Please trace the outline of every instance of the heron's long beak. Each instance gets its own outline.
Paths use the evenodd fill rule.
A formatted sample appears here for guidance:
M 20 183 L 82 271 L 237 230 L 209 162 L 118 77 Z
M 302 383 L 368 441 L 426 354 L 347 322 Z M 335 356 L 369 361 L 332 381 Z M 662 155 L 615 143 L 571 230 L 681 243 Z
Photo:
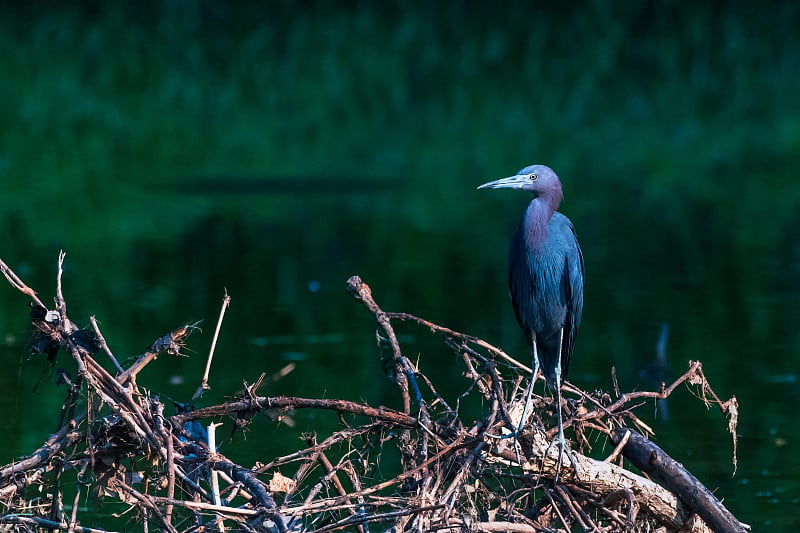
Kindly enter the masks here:
M 528 173 L 523 175 L 517 175 L 493 181 L 480 185 L 477 189 L 496 188 L 506 188 L 521 189 L 530 182 Z

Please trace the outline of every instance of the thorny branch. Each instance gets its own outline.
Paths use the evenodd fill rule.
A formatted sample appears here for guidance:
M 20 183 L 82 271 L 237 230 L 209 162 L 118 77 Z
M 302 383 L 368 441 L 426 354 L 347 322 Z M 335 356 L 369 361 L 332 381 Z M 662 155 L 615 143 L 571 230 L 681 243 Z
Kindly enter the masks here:
M 523 533 L 581 528 L 587 531 L 630 531 L 663 527 L 669 531 L 709 531 L 688 499 L 615 463 L 622 456 L 629 457 L 650 441 L 634 431 L 653 432 L 634 412 L 643 402 L 669 397 L 681 383 L 692 387 L 704 401 L 717 404 L 729 418 L 730 432 L 735 435 L 736 398 L 724 402 L 712 391 L 699 362 L 692 362 L 684 375 L 659 391 L 611 395 L 601 391 L 588 393 L 566 384 L 566 427 L 572 429 L 574 464 L 565 459 L 558 485 L 553 484 L 558 462 L 558 446 L 552 446 L 555 407 L 551 398 L 534 396 L 534 416 L 518 438 L 509 438 L 509 430 L 517 427 L 524 399 L 522 382 L 531 370 L 487 342 L 403 313 L 385 313 L 374 300 L 370 288 L 356 276 L 347 281 L 348 291 L 369 310 L 376 323 L 379 346 L 390 364 L 387 374 L 397 385 L 402 411 L 341 399 L 257 396 L 255 384 L 225 403 L 198 408 L 182 404 L 173 415 L 158 397 L 136 384 L 136 375 L 160 353 L 178 354 L 197 324 L 182 325 L 157 340 L 126 369 L 118 363 L 93 317 L 91 330 L 81 330 L 67 319 L 62 287 L 63 253 L 59 258 L 55 306 L 52 311 L 0 260 L 0 269 L 11 285 L 32 300 L 33 351 L 54 358 L 62 350 L 74 360 L 78 375 L 71 383 L 63 426 L 30 455 L 0 468 L 0 524 L 26 531 L 38 528 L 101 533 L 109 528 L 93 515 L 91 528 L 80 524 L 85 511 L 77 506 L 82 491 L 128 506 L 125 519 L 146 529 L 181 532 L 228 528 L 245 531 L 454 531 L 511 531 Z M 245 425 L 257 412 L 276 413 L 275 420 L 301 409 L 337 412 L 344 427 L 320 440 L 316 435 L 304 435 L 305 446 L 286 456 L 268 458 L 248 469 L 222 454 L 207 438 L 200 421 L 230 417 Z M 437 376 L 428 376 L 404 355 L 392 322 L 417 323 L 440 337 L 464 365 L 464 391 L 456 398 L 447 398 L 436 390 Z M 614 438 L 619 443 L 607 461 L 590 458 L 591 449 Z M 727 513 L 722 531 L 742 531 L 745 527 Z M 113 366 L 109 371 L 94 358 L 101 350 Z M 467 404 L 485 405 L 483 413 L 468 410 Z M 66 486 L 78 486 L 73 498 L 65 494 Z

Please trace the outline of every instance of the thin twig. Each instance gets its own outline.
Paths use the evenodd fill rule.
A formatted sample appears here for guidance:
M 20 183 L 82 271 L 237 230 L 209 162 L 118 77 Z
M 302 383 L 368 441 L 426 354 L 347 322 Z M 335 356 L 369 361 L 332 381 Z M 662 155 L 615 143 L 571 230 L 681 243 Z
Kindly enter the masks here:
M 211 344 L 202 380 L 200 385 L 194 394 L 192 400 L 196 400 L 202 395 L 204 391 L 210 388 L 208 384 L 209 376 L 216 345 L 225 313 L 230 304 L 231 299 L 226 290 L 223 299 L 217 323 Z
M 630 432 L 631 431 L 627 430 L 624 436 L 617 445 L 613 451 L 604 461 L 606 462 L 613 463 L 621 453 L 623 449 L 627 443 L 630 437 Z
M 428 328 L 432 331 L 451 338 L 463 340 L 474 344 L 487 350 L 498 358 L 503 360 L 509 364 L 529 374 L 532 374 L 532 369 L 507 354 L 502 350 L 479 338 L 461 333 L 435 324 L 419 317 L 406 313 L 390 312 L 392 313 L 386 313 L 389 318 L 404 321 L 410 321 L 415 322 Z
M 90 316 L 90 321 L 93 327 L 96 336 L 101 348 L 108 356 L 112 363 L 115 367 L 121 374 L 124 370 L 111 351 L 107 344 L 105 339 L 100 330 L 95 316 Z
M 66 303 L 63 294 L 63 288 L 62 284 L 63 274 L 63 265 L 66 254 L 62 249 L 59 254 L 58 262 L 56 290 L 55 307 L 60 316 L 60 321 L 68 334 L 72 333 L 72 328 L 68 319 L 66 309 Z
M 35 291 L 24 283 L 2 259 L 0 259 L 0 271 L 6 278 L 11 285 L 12 286 L 27 296 L 37 305 L 46 309 L 46 307 L 38 297 Z

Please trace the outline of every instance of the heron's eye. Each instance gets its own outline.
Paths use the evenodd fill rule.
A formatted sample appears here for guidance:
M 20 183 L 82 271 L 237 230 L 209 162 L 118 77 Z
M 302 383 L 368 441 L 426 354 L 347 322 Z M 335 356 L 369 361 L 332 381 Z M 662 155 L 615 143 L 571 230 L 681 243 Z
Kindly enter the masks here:
M 538 178 L 538 174 L 534 173 L 532 173 L 529 175 L 529 179 L 532 181 L 534 181 Z

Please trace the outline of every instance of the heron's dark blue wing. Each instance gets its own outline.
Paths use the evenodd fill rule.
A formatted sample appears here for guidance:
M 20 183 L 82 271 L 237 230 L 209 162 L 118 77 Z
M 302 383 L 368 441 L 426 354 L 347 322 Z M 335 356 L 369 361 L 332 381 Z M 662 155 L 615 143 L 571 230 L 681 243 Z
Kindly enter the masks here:
M 521 230 L 517 230 L 512 237 L 509 248 L 508 275 L 509 290 L 513 308 L 517 319 L 524 332 L 528 344 L 532 345 L 533 337 L 536 325 L 539 320 L 536 311 L 534 299 L 536 288 L 531 274 L 524 241 Z
M 566 311 L 561 359 L 562 378 L 566 380 L 576 335 L 581 322 L 583 307 L 584 265 L 582 253 L 573 226 L 569 221 L 569 237 L 571 244 L 565 257 L 564 277 L 566 293 Z

